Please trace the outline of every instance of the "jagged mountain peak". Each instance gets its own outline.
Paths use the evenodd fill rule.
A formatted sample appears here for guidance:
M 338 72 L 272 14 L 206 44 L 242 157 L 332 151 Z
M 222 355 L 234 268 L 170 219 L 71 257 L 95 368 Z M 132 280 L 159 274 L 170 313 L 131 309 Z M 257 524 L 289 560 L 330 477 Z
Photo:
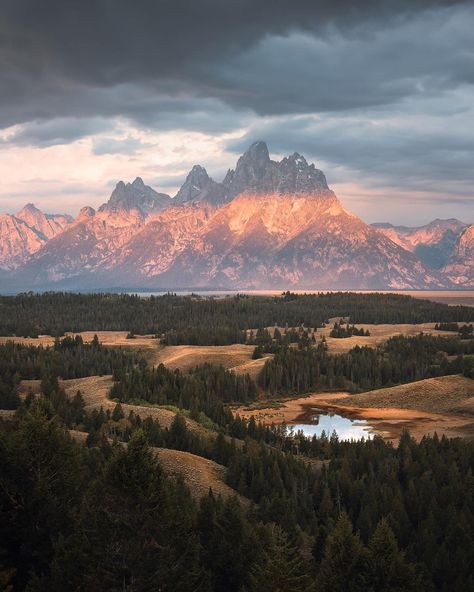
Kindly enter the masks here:
M 235 170 L 229 170 L 223 182 L 229 199 L 245 192 L 266 193 L 314 193 L 319 194 L 329 192 L 328 186 L 324 173 L 316 168 L 314 164 L 309 164 L 304 156 L 296 152 L 284 158 L 279 162 L 271 160 L 266 142 L 258 141 L 252 144 L 238 160 Z
M 272 178 L 276 177 L 277 173 L 275 163 L 270 160 L 268 148 L 265 142 L 261 141 L 257 141 L 252 144 L 238 160 L 235 169 L 228 172 L 224 181 L 229 198 L 231 199 L 237 195 L 246 191 L 256 191 L 268 189 L 272 183 Z
M 380 224 L 373 228 L 345 210 L 334 193 L 329 190 L 324 173 L 297 151 L 279 160 L 272 159 L 264 141 L 253 143 L 239 158 L 234 170 L 229 170 L 222 184 L 215 182 L 201 164 L 194 164 L 174 199 L 156 192 L 137 176 L 133 182 L 118 182 L 108 202 L 96 212 L 88 207 L 82 209 L 75 222 L 51 240 L 25 222 L 10 215 L 0 216 L 0 267 L 14 269 L 10 276 L 24 289 L 41 286 L 106 287 L 123 285 L 172 289 L 179 287 L 277 288 L 380 289 L 435 288 L 474 285 L 473 227 L 461 234 L 465 224 L 454 219 L 434 221 L 417 229 Z M 24 218 L 52 221 L 31 204 L 23 209 Z M 455 250 L 449 266 L 444 267 L 447 256 Z
M 140 177 L 136 177 L 134 181 L 133 181 L 131 185 L 136 188 L 144 190 L 146 187 L 144 182 L 142 178 Z
M 90 206 L 85 206 L 80 209 L 78 216 L 77 215 L 76 221 L 81 221 L 89 219 L 94 217 L 96 213 L 95 209 Z
M 15 216 L 19 217 L 24 213 L 44 213 L 36 207 L 34 203 L 30 202 L 29 201 Z
M 176 195 L 174 199 L 177 204 L 204 202 L 204 201 L 214 205 L 221 203 L 225 200 L 225 190 L 223 184 L 215 182 L 208 174 L 205 168 L 200 165 L 194 165 L 188 174 L 184 183 Z
M 31 226 L 35 226 L 38 222 L 43 221 L 48 217 L 45 213 L 38 208 L 32 203 L 28 203 L 20 210 L 15 215 L 18 219 L 22 220 Z
M 73 218 L 67 214 L 53 214 L 45 213 L 31 202 L 29 202 L 14 216 L 28 223 L 40 220 L 53 220 L 65 222 L 71 222 Z
M 17 219 L 21 220 L 25 223 L 32 229 L 40 235 L 43 239 L 48 240 L 63 231 L 73 220 L 71 216 L 63 214 L 46 214 L 38 208 L 32 203 L 28 203 L 15 215 Z
M 289 161 L 295 162 L 298 166 L 305 167 L 308 165 L 307 161 L 304 156 L 298 153 L 299 152 L 294 152 L 293 154 L 286 157 Z
M 200 165 L 193 165 L 193 166 L 189 174 L 192 175 L 203 174 L 207 175 L 207 171 L 206 171 L 205 167 L 204 167 Z
M 241 160 L 247 162 L 251 162 L 255 165 L 264 168 L 270 161 L 270 156 L 267 144 L 263 141 L 259 140 L 251 144 L 241 157 Z
M 31 255 L 41 249 L 48 241 L 64 231 L 72 223 L 72 217 L 65 215 L 45 214 L 32 203 L 27 203 L 16 215 L 6 214 L 0 215 L 0 269 L 14 269 L 26 262 Z
M 437 269 L 441 268 L 446 265 L 452 254 L 460 234 L 466 226 L 466 224 L 454 218 L 446 219 L 437 218 L 422 226 L 415 227 L 411 227 L 399 225 L 393 225 L 389 223 L 377 223 L 372 225 L 394 242 L 407 250 L 414 252 L 427 266 Z
M 295 152 L 293 155 L 284 158 L 278 163 L 280 178 L 279 191 L 285 193 L 290 193 L 294 192 L 299 193 L 324 193 L 330 191 L 324 173 L 320 170 L 316 168 L 314 164 L 309 164 L 303 156 Z
M 122 181 L 118 181 L 107 203 L 98 208 L 100 212 L 112 212 L 122 210 L 130 211 L 134 209 L 138 210 L 145 215 L 163 210 L 170 204 L 171 198 L 167 194 L 159 193 L 144 183 L 142 177 L 138 177 L 131 183 L 126 184 Z
M 199 165 L 194 165 L 186 177 L 186 181 L 193 183 L 201 188 L 210 180 L 210 178 L 206 170 L 203 166 Z

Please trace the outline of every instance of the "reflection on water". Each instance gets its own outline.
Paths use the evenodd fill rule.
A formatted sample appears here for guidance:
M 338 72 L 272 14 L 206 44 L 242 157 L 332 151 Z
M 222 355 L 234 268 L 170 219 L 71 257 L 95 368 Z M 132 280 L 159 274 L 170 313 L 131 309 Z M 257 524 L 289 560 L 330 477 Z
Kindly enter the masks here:
M 305 424 L 297 424 L 291 426 L 294 432 L 301 431 L 307 436 L 311 437 L 314 435 L 321 436 L 323 432 L 329 437 L 335 430 L 340 440 L 361 440 L 362 438 L 369 439 L 374 435 L 370 432 L 371 426 L 366 420 L 359 419 L 355 420 L 349 419 L 337 414 L 320 414 L 313 416 L 311 423 Z

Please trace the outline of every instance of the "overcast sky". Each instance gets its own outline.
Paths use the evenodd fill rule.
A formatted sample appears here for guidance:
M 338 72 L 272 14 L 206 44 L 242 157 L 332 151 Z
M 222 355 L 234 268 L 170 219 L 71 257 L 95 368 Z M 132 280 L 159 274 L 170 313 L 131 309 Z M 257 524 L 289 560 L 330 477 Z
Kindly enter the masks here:
M 467 222 L 474 222 L 474 2 L 415 0 L 362 0 L 352 3 L 340 0 L 0 0 L 0 211 L 14 212 L 28 201 L 48 211 L 76 213 L 84 205 L 97 206 L 106 201 L 117 180 L 131 181 L 137 176 L 156 189 L 173 195 L 193 164 L 201 164 L 219 181 L 253 140 L 265 140 L 274 159 L 298 151 L 322 169 L 344 205 L 367 221 L 420 224 L 437 217 L 457 217 Z

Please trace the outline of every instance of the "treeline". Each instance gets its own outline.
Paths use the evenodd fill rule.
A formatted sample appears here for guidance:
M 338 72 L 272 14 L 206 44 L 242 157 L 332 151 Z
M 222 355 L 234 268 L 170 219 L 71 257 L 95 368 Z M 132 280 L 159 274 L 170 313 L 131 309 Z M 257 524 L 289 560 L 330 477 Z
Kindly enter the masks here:
M 470 324 L 464 324 L 460 326 L 458 323 L 438 323 L 434 326 L 436 330 L 443 331 L 457 332 L 461 339 L 474 339 L 474 325 Z
M 95 335 L 91 343 L 84 343 L 82 336 L 68 337 L 62 339 L 56 338 L 53 346 L 49 347 L 26 345 L 10 342 L 0 345 L 0 409 L 10 409 L 18 407 L 19 400 L 16 390 L 21 380 L 36 379 L 47 377 L 59 377 L 65 379 L 79 378 L 87 376 L 113 374 L 122 375 L 136 366 L 144 367 L 147 363 L 139 355 L 130 350 L 125 350 L 118 347 L 104 347 Z
M 325 570 L 328 546 L 333 544 L 336 535 L 339 539 L 335 548 L 343 555 L 329 563 L 341 573 L 340 579 L 330 578 L 329 590 L 362 590 L 364 585 L 363 542 L 368 543 L 378 530 L 381 518 L 386 517 L 396 537 L 391 543 L 384 541 L 387 551 L 399 542 L 412 564 L 423 565 L 422 573 L 429 576 L 423 585 L 408 568 L 402 569 L 398 577 L 408 576 L 398 590 L 430 590 L 432 585 L 435 589 L 454 590 L 470 589 L 474 582 L 470 566 L 474 555 L 473 548 L 459 547 L 459 541 L 474 542 L 473 501 L 473 444 L 461 440 L 453 441 L 425 438 L 419 445 L 404 433 L 397 450 L 378 440 L 363 442 L 340 442 L 334 436 L 329 443 L 329 463 L 318 473 L 298 463 L 296 458 L 282 457 L 276 452 L 263 446 L 237 453 L 229 467 L 229 481 L 242 493 L 258 502 L 261 519 L 279 521 L 291 532 L 295 522 L 314 535 L 313 555 L 320 572 Z M 344 529 L 344 534 L 339 533 L 338 518 L 344 510 L 350 518 Z M 365 581 L 366 589 L 385 590 L 382 573 L 379 584 L 373 588 Z M 349 555 L 351 567 L 343 566 Z M 390 578 L 393 570 L 388 568 L 385 577 Z M 352 534 L 352 523 L 360 536 Z M 355 578 L 349 585 L 345 578 Z M 312 443 L 306 439 L 308 449 Z
M 351 325 L 348 323 L 345 324 L 342 321 L 334 323 L 332 330 L 330 332 L 330 337 L 339 338 L 346 338 L 354 336 L 370 336 L 369 330 L 365 330 L 362 328 L 358 328 L 354 325 Z
M 463 373 L 469 377 L 474 377 L 474 358 L 468 354 L 474 354 L 474 341 L 462 341 L 456 338 L 447 338 L 421 334 L 413 337 L 397 336 L 391 338 L 378 348 L 363 347 L 357 346 L 344 354 L 330 354 L 325 343 L 321 342 L 315 347 L 298 348 L 282 347 L 265 364 L 258 377 L 258 385 L 272 394 L 301 394 L 311 390 L 340 388 L 354 391 L 373 389 L 436 376 Z M 448 356 L 458 356 L 451 360 Z
M 425 438 L 418 444 L 405 433 L 396 449 L 379 439 L 363 442 L 341 442 L 336 438 L 299 439 L 298 448 L 308 454 L 323 454 L 329 460 L 318 469 L 295 454 L 292 438 L 282 440 L 284 453 L 248 436 L 243 447 L 235 447 L 221 436 L 214 441 L 210 454 L 227 466 L 227 482 L 254 503 L 242 506 L 235 497 L 225 502 L 211 493 L 196 505 L 181 479 L 168 479 L 148 445 L 146 434 L 162 430 L 156 422 L 132 418 L 127 422 L 118 406 L 107 420 L 108 430 L 116 423 L 118 433 L 124 423 L 135 424 L 127 438 L 128 446 L 114 445 L 98 434 L 88 440 L 88 447 L 78 446 L 64 431 L 46 400 L 38 399 L 19 411 L 13 421 L 0 423 L 0 580 L 4 589 L 116 591 L 162 590 L 234 592 L 282 590 L 296 592 L 401 592 L 465 592 L 473 589 L 474 531 L 474 443 L 460 439 Z M 175 421 L 167 436 L 181 450 L 191 442 L 183 419 Z
M 275 327 L 272 334 L 267 328 L 260 328 L 254 333 L 253 329 L 248 334 L 247 345 L 256 345 L 252 358 L 255 359 L 260 359 L 264 353 L 275 353 L 283 346 L 287 346 L 293 344 L 297 344 L 299 348 L 307 347 L 316 342 L 316 336 L 315 331 L 311 331 L 303 327 L 287 329 L 286 327 L 282 332 L 278 327 Z
M 474 321 L 474 308 L 464 306 L 452 306 L 397 294 L 372 294 L 338 293 L 297 295 L 288 292 L 279 297 L 249 296 L 239 295 L 222 298 L 209 298 L 168 294 L 161 296 L 141 297 L 136 295 L 116 294 L 29 293 L 15 296 L 0 296 L 0 335 L 36 336 L 42 334 L 60 336 L 67 332 L 118 330 L 139 334 L 152 334 L 164 337 L 166 344 L 219 344 L 243 342 L 246 337 L 243 332 L 260 327 L 279 326 L 318 328 L 330 318 L 339 317 L 349 318 L 351 323 L 406 323 Z
M 183 590 L 275 590 L 280 583 L 287 590 L 339 591 L 344 582 L 351 582 L 346 590 L 434 590 L 459 592 L 470 589 L 474 525 L 473 488 L 474 444 L 460 440 L 426 439 L 419 444 L 404 435 L 397 450 L 379 440 L 356 443 L 340 442 L 336 436 L 319 438 L 287 437 L 282 430 L 231 417 L 221 403 L 248 396 L 244 381 L 239 387 L 234 374 L 210 367 L 199 368 L 189 376 L 160 367 L 153 371 L 143 367 L 116 377 L 126 386 L 124 399 L 136 384 L 152 398 L 169 392 L 170 400 L 194 412 L 206 411 L 221 426 L 216 438 L 204 438 L 189 430 L 179 413 L 168 430 L 150 418 L 142 420 L 132 413 L 126 418 L 119 403 L 113 411 L 96 410 L 86 414 L 80 393 L 68 399 L 54 375 L 42 377 L 42 398 L 28 397 L 12 423 L 0 424 L 0 530 L 5 534 L 0 542 L 0 579 L 18 589 L 141 590 L 150 586 Z M 213 459 L 227 467 L 226 482 L 255 504 L 248 513 L 234 500 L 225 503 L 210 494 L 197 509 L 182 483 L 168 480 L 148 450 L 145 439 L 154 445 L 186 450 Z M 89 432 L 86 450 L 71 443 L 59 426 L 59 417 L 64 426 Z M 164 483 L 154 497 L 150 479 L 159 473 Z M 109 438 L 127 442 L 130 448 L 110 447 Z M 304 457 L 326 460 L 317 471 Z M 236 446 L 225 434 L 245 439 L 244 445 Z
M 246 342 L 246 333 L 230 322 L 228 327 L 224 326 L 206 327 L 192 327 L 176 330 L 170 330 L 165 333 L 161 339 L 162 345 L 211 345 L 213 346 L 226 345 Z
M 117 376 L 118 380 L 111 389 L 110 398 L 125 402 L 136 403 L 140 401 L 160 405 L 171 405 L 190 411 L 192 417 L 202 413 L 218 425 L 227 428 L 234 422 L 233 414 L 225 405 L 231 403 L 246 403 L 252 401 L 256 398 L 256 385 L 248 375 L 237 375 L 220 367 L 207 364 L 196 368 L 187 373 L 169 370 L 162 364 L 155 368 L 137 368 L 128 373 Z

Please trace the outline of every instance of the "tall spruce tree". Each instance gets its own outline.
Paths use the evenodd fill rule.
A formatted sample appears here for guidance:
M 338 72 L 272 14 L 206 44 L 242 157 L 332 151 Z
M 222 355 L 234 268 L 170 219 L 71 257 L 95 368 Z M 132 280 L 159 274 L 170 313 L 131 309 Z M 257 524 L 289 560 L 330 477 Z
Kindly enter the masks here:
M 271 523 L 268 527 L 269 540 L 265 546 L 260 559 L 253 568 L 250 575 L 250 592 L 308 592 L 314 589 L 309 574 L 309 570 L 299 550 L 290 543 L 286 534 L 280 526 Z
M 342 513 L 328 539 L 326 545 L 323 558 L 319 567 L 318 588 L 319 592 L 367 592 L 367 575 L 366 552 L 358 534 L 354 533 L 351 521 L 346 513 Z
M 420 592 L 427 589 L 420 581 L 414 566 L 408 562 L 400 551 L 394 534 L 387 520 L 383 518 L 378 524 L 368 544 L 368 569 L 370 588 L 374 592 Z

